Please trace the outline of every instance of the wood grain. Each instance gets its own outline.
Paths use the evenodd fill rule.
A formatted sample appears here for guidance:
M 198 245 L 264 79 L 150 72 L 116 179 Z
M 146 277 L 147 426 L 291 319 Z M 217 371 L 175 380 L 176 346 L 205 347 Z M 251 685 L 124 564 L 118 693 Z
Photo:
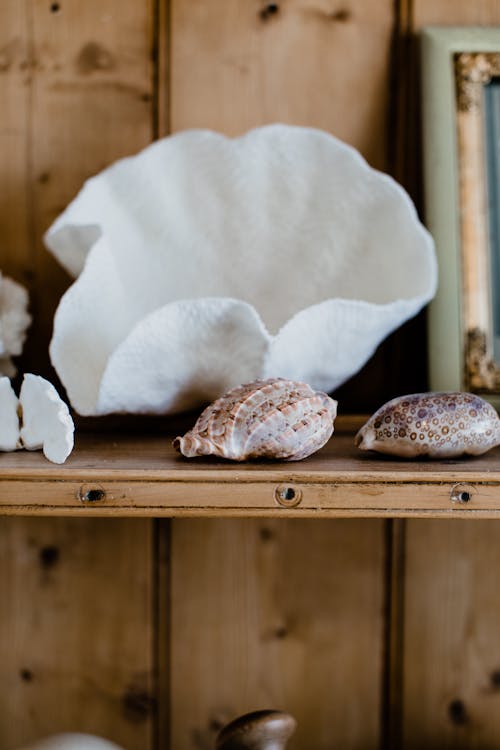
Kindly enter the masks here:
M 424 747 L 459 748 L 498 747 L 500 733 L 500 633 L 498 627 L 498 587 L 494 573 L 500 563 L 500 525 L 481 522 L 474 524 L 460 522 L 453 524 L 430 521 L 413 521 L 409 526 L 407 543 L 404 681 L 404 747 L 410 750 Z
M 10 750 L 52 733 L 63 731 L 84 731 L 107 737 L 129 750 L 143 750 L 151 746 L 155 711 L 152 676 L 152 635 L 151 526 L 149 521 L 106 520 L 20 519 L 0 519 L 0 587 L 1 591 L 0 646 L 0 691 L 3 699 L 0 717 L 0 745 Z
M 447 0 L 413 0 L 413 29 L 417 30 L 427 25 L 451 25 L 464 26 L 481 25 L 490 26 L 500 23 L 500 6 L 498 0 L 475 0 L 471 2 L 467 0 L 455 0 L 451 3 Z
M 385 165 L 385 142 L 382 135 L 386 122 L 390 39 L 393 17 L 393 4 L 388 0 L 352 0 L 348 4 L 340 5 L 319 0 L 289 0 L 272 4 L 256 0 L 245 2 L 218 0 L 171 0 L 171 91 L 170 126 L 173 131 L 187 127 L 207 127 L 235 136 L 255 126 L 275 121 L 319 127 L 331 132 L 360 149 L 371 164 L 380 168 Z
M 134 152 L 149 142 L 153 133 L 153 0 L 76 0 L 57 2 L 26 0 L 3 0 L 0 4 L 0 172 L 3 190 L 0 205 L 0 269 L 29 286 L 34 320 L 20 368 L 42 374 L 50 373 L 47 350 L 55 307 L 70 281 L 42 245 L 42 233 L 78 190 L 85 179 L 119 157 Z M 0 528 L 1 579 L 0 670 L 2 705 L 0 720 L 0 746 L 11 749 L 50 732 L 79 729 L 103 734 L 131 750 L 152 747 L 155 699 L 152 672 L 153 565 L 150 521 L 105 521 L 3 518 Z
M 173 521 L 172 592 L 172 724 L 171 747 L 181 750 L 196 747 L 202 750 L 212 749 L 216 731 L 227 721 L 246 711 L 269 708 L 286 710 L 296 718 L 299 726 L 286 747 L 325 750 L 335 747 L 351 748 L 376 747 L 378 742 L 382 658 L 383 528 L 381 522 L 346 521 L 319 523 L 312 521 L 237 521 L 215 520 Z
M 18 134 L 18 151 L 6 150 L 16 155 L 16 161 L 9 155 L 9 206 L 19 201 L 8 223 L 12 228 L 5 241 L 2 234 L 2 267 L 4 252 L 10 269 L 18 276 L 28 274 L 31 281 L 31 306 L 34 318 L 24 361 L 26 369 L 43 373 L 49 371 L 47 348 L 52 329 L 53 314 L 62 293 L 69 283 L 68 278 L 41 243 L 43 233 L 81 187 L 84 180 L 119 157 L 133 153 L 150 142 L 153 131 L 153 71 L 151 58 L 153 10 L 152 1 L 139 3 L 108 0 L 89 2 L 43 3 L 8 0 L 2 6 L 2 13 L 13 14 L 18 30 L 7 17 L 8 26 L 0 25 L 12 52 L 12 63 L 3 75 L 10 98 L 8 109 L 17 120 L 11 131 Z
M 30 52 L 28 33 L 29 8 L 27 3 L 16 0 L 6 0 L 0 4 L 0 98 L 2 114 L 0 118 L 0 172 L 2 183 L 2 199 L 0 203 L 0 270 L 24 284 L 30 283 L 32 275 L 33 258 L 30 237 L 30 204 L 27 186 L 29 178 L 30 156 L 29 142 L 30 74 L 29 68 Z
M 497 688 L 493 687 L 492 676 L 497 667 L 498 634 L 495 628 L 500 613 L 491 572 L 498 563 L 498 527 L 483 521 L 473 524 L 413 520 L 406 523 L 405 607 L 401 617 L 401 630 L 398 636 L 404 644 L 404 656 L 400 669 L 403 676 L 403 710 L 401 718 L 401 736 L 394 746 L 410 750 L 425 747 L 457 748 L 498 747 L 500 733 Z M 425 25 L 498 25 L 500 21 L 500 4 L 495 0 L 461 0 L 451 3 L 446 0 L 412 0 L 407 34 L 415 36 Z M 417 162 L 413 168 L 414 180 L 420 177 Z
M 462 516 L 500 515 L 500 447 L 479 458 L 450 461 L 398 461 L 365 454 L 354 448 L 352 434 L 337 435 L 318 453 L 301 462 L 231 462 L 218 459 L 184 459 L 175 452 L 168 440 L 152 436 L 108 437 L 86 435 L 79 439 L 76 450 L 63 466 L 51 464 L 39 453 L 17 453 L 0 456 L 0 508 L 2 513 L 35 514 L 122 515 L 198 515 L 303 517 L 309 515 L 329 517 L 339 515 L 377 516 L 434 515 Z M 294 496 L 289 504 L 281 495 L 284 488 L 293 491 Z M 459 489 L 468 493 L 466 502 L 458 501 Z

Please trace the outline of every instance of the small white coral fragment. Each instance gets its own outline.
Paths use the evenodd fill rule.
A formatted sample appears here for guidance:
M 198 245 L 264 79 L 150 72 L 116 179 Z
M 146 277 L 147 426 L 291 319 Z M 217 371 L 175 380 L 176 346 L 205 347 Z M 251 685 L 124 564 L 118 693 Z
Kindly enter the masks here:
M 40 376 L 25 373 L 19 400 L 22 413 L 22 426 L 20 434 L 22 445 L 29 450 L 42 449 L 46 458 L 55 463 L 63 463 L 72 451 L 74 443 L 74 425 L 67 406 L 62 400 L 52 384 Z
M 464 455 L 480 455 L 500 444 L 500 420 L 493 406 L 475 394 L 459 392 L 431 392 L 402 396 L 389 401 L 378 410 L 359 431 L 354 442 L 361 450 L 370 450 L 406 458 L 425 456 L 432 458 L 449 458 Z
M 187 457 L 213 455 L 237 461 L 242 461 L 252 458 L 270 458 L 286 460 L 300 460 L 319 450 L 333 434 L 337 403 L 324 393 L 315 391 L 308 384 L 274 378 L 241 385 L 224 395 L 204 410 L 192 430 L 174 440 L 174 447 Z
M 28 294 L 25 288 L 16 282 L 0 274 L 0 373 L 11 377 L 16 374 L 16 369 L 12 362 L 11 357 L 21 355 L 26 335 L 26 330 L 31 321 L 31 317 L 27 311 L 28 303 Z
M 121 748 L 115 744 L 103 739 L 89 734 L 73 733 L 65 733 L 51 736 L 23 747 L 21 750 L 121 750 Z
M 13 451 L 20 447 L 20 431 L 18 411 L 18 399 L 12 387 L 8 377 L 0 377 L 0 451 Z

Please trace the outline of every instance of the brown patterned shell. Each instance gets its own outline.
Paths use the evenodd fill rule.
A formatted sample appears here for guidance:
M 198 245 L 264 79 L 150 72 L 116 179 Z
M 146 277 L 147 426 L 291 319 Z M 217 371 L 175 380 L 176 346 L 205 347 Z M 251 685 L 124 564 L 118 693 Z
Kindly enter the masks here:
M 356 436 L 355 443 L 361 450 L 371 450 L 407 458 L 426 456 L 433 458 L 450 458 L 465 454 L 479 455 L 500 444 L 500 421 L 496 411 L 491 405 L 477 395 L 459 392 L 433 392 L 402 396 L 389 401 L 376 412 L 360 430 Z
M 204 410 L 191 431 L 173 441 L 174 447 L 187 457 L 213 455 L 238 461 L 254 458 L 268 458 L 288 460 L 300 460 L 320 449 L 332 435 L 337 403 L 324 393 L 315 391 L 308 384 L 277 378 L 265 380 L 259 380 L 239 386 L 224 395 Z

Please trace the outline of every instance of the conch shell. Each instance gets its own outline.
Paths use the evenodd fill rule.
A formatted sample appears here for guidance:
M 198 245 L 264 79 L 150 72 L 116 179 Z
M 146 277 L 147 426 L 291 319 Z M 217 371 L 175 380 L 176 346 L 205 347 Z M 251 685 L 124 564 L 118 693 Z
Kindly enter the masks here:
M 494 407 L 477 395 L 459 392 L 431 392 L 403 396 L 393 399 L 381 407 L 356 434 L 355 443 L 361 450 L 371 450 L 406 458 L 425 456 L 433 458 L 453 458 L 464 454 L 479 455 L 500 444 L 500 420 Z
M 190 432 L 174 440 L 173 446 L 187 457 L 213 455 L 241 462 L 251 458 L 269 458 L 289 460 L 300 460 L 320 449 L 332 435 L 337 403 L 324 393 L 315 391 L 307 384 L 279 378 L 258 380 L 234 388 L 205 409 Z

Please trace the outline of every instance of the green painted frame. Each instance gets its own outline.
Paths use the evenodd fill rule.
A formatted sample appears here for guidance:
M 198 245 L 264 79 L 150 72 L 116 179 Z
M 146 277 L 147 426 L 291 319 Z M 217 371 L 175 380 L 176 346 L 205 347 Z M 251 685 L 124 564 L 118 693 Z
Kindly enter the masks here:
M 483 253 L 472 252 L 473 243 L 485 245 L 487 217 L 486 209 L 478 210 L 481 202 L 485 205 L 486 189 L 482 139 L 478 121 L 482 116 L 482 88 L 497 72 L 496 66 L 500 63 L 500 27 L 428 27 L 422 31 L 422 73 L 425 211 L 427 224 L 435 239 L 439 268 L 439 290 L 429 309 L 429 377 L 431 390 L 476 390 L 500 409 L 500 368 L 490 358 L 490 345 L 488 333 L 492 335 L 492 326 L 484 322 L 489 287 Z M 475 98 L 474 107 L 467 97 L 470 93 Z M 470 190 L 475 179 L 479 190 Z

